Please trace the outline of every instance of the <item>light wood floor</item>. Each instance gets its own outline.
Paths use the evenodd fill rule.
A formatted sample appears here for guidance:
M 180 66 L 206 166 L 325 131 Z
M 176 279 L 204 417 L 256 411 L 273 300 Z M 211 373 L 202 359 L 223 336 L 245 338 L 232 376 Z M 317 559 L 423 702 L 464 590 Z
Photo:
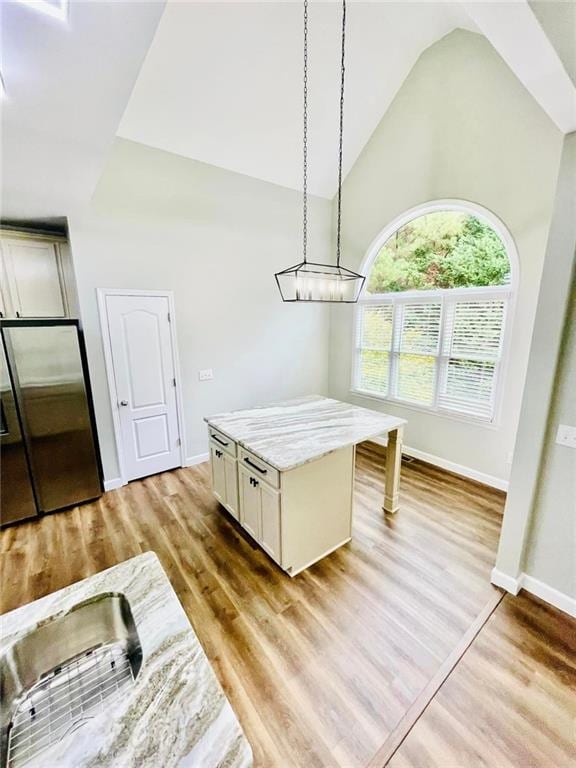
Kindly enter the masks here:
M 490 585 L 505 495 L 417 461 L 403 464 L 400 512 L 386 518 L 381 511 L 383 484 L 383 451 L 370 445 L 358 449 L 353 541 L 292 580 L 281 572 L 212 498 L 207 464 L 158 475 L 108 493 L 98 502 L 5 530 L 1 535 L 2 611 L 9 610 L 144 551 L 156 551 L 253 746 L 257 768 L 364 768 L 379 754 L 397 768 L 408 766 L 560 766 L 568 748 L 568 715 L 555 716 L 567 704 L 568 686 L 575 683 L 573 625 L 562 615 L 528 598 L 504 598 Z M 486 616 L 497 606 L 493 615 L 458 663 L 458 649 L 481 614 Z M 424 698 L 423 713 L 411 730 L 406 725 L 407 716 Z M 538 762 L 524 761 L 531 734 L 536 738 Z M 456 665 L 436 695 L 437 686 Z
M 576 764 L 576 621 L 539 600 L 523 593 L 517 599 L 507 595 L 388 764 L 392 768 L 412 768 L 416 766 L 440 766 L 444 768 L 461 768 L 465 766 L 488 766 L 495 768 L 568 768 Z

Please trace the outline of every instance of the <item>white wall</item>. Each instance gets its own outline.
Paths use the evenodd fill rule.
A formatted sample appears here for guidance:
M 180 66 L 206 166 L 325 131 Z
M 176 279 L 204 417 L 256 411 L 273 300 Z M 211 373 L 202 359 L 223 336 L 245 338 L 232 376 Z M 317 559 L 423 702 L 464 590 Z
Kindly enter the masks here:
M 97 421 L 106 480 L 112 480 L 119 475 L 102 347 L 96 297 L 96 288 L 132 288 L 173 289 L 175 296 L 177 331 L 183 382 L 187 455 L 193 457 L 207 450 L 206 430 L 201 417 L 215 412 L 311 393 L 324 393 L 327 387 L 328 312 L 325 307 L 283 304 L 274 282 L 274 272 L 299 261 L 301 252 L 301 196 L 297 192 L 117 138 L 90 207 L 69 220 L 70 237 L 93 388 Z M 310 210 L 310 253 L 324 257 L 330 241 L 330 202 L 313 198 Z M 198 369 L 214 368 L 214 381 L 198 382 Z
M 406 445 L 464 467 L 503 484 L 508 477 L 516 430 L 563 137 L 483 36 L 458 29 L 427 50 L 419 59 L 345 181 L 343 192 L 343 262 L 352 269 L 359 268 L 372 241 L 391 220 L 410 208 L 434 199 L 457 198 L 478 203 L 496 214 L 510 230 L 519 252 L 519 291 L 499 428 L 472 424 L 350 394 L 354 308 L 334 307 L 331 314 L 330 345 L 330 392 L 334 396 L 407 418 Z
M 576 600 L 576 449 L 556 444 L 555 439 L 559 423 L 576 426 L 576 274 L 572 290 L 571 306 L 566 322 L 547 432 L 545 441 L 539 482 L 528 540 L 527 553 L 524 569 L 527 575 L 554 588 Z

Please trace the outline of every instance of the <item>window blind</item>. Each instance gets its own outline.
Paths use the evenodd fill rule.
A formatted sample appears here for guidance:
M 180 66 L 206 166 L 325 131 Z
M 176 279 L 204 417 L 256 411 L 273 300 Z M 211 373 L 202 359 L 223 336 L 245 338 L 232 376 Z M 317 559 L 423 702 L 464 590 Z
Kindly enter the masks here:
M 392 303 L 374 306 L 365 306 L 361 307 L 359 383 L 360 388 L 366 391 L 381 395 L 387 395 L 389 391 L 390 367 L 390 356 L 392 340 L 392 330 L 393 310 Z
M 407 298 L 400 294 L 380 303 L 369 302 L 359 307 L 355 388 L 379 397 L 411 403 L 430 409 L 461 414 L 480 420 L 491 420 L 494 414 L 508 294 L 483 295 L 469 298 L 460 294 L 456 296 L 447 293 L 436 295 L 430 301 Z
M 434 396 L 442 304 L 439 302 L 431 303 L 402 303 L 398 305 L 394 351 L 397 358 L 396 367 L 395 395 L 400 399 L 419 404 L 430 405 L 434 402 Z
M 440 407 L 482 418 L 490 418 L 493 414 L 496 390 L 497 368 L 500 361 L 505 314 L 505 302 L 500 300 L 449 302 L 446 308 L 442 356 L 442 371 L 438 402 Z

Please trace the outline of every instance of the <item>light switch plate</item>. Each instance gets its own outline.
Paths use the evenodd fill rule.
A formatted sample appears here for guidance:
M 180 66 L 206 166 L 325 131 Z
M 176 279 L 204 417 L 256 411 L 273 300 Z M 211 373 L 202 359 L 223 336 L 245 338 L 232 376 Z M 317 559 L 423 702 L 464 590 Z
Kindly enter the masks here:
M 559 424 L 556 437 L 556 442 L 557 444 L 573 448 L 576 448 L 576 427 L 567 425 Z
M 213 375 L 213 370 L 211 369 L 204 369 L 199 371 L 198 376 L 198 377 L 200 381 L 204 381 L 213 380 L 214 376 Z

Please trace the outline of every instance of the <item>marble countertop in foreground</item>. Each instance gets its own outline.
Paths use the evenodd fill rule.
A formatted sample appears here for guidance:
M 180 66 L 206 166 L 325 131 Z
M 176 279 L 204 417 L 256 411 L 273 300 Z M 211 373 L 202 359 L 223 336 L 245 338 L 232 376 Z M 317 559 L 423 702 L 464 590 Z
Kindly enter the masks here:
M 131 690 L 113 700 L 105 712 L 85 721 L 78 729 L 28 763 L 27 768 L 166 768 L 249 768 L 252 764 L 251 750 L 181 605 L 156 555 L 148 552 L 3 615 L 0 620 L 2 629 L 0 653 L 44 619 L 69 611 L 76 603 L 105 592 L 122 592 L 129 601 L 143 651 L 142 667 Z
M 214 415 L 205 418 L 206 422 L 261 458 L 280 471 L 287 471 L 336 450 L 389 432 L 405 424 L 405 420 L 333 399 L 314 395 L 264 406 Z

